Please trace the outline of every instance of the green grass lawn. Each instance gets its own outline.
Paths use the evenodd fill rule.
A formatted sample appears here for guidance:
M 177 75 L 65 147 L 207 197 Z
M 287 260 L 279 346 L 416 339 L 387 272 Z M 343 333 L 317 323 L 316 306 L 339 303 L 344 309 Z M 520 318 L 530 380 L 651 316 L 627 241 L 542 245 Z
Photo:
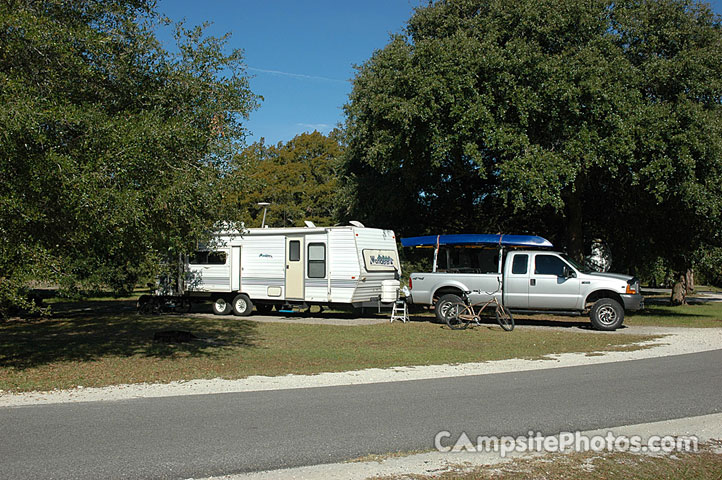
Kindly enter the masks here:
M 624 323 L 631 326 L 637 325 L 644 326 L 695 327 L 699 328 L 722 327 L 722 302 L 715 302 L 713 303 L 677 306 L 676 307 L 660 305 L 648 305 L 643 312 L 633 313 L 628 313 Z
M 124 383 L 159 382 L 217 377 L 235 379 L 253 375 L 309 374 L 377 367 L 471 362 L 512 358 L 539 358 L 552 353 L 638 349 L 630 345 L 653 337 L 626 334 L 619 332 L 601 334 L 570 329 L 520 329 L 507 333 L 492 324 L 463 331 L 452 331 L 442 325 L 420 322 L 351 326 L 262 323 L 234 316 L 142 316 L 135 313 L 133 300 L 106 300 L 56 304 L 54 318 L 14 319 L 0 324 L 0 389 L 10 391 L 51 390 L 78 386 L 93 387 Z M 182 330 L 191 332 L 200 338 L 188 343 L 169 344 L 153 342 L 153 333 L 162 330 Z

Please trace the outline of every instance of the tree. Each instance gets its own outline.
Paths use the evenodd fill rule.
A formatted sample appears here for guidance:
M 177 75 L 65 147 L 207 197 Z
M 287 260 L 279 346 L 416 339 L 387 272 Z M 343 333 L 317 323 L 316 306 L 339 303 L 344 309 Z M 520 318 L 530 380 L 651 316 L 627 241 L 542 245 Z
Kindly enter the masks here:
M 705 5 L 683 0 L 642 1 L 520 0 L 447 0 L 416 9 L 403 34 L 393 36 L 388 45 L 359 67 L 346 109 L 348 146 L 345 161 L 346 188 L 354 193 L 346 211 L 362 218 L 374 218 L 374 212 L 399 208 L 389 216 L 399 222 L 401 233 L 414 234 L 429 229 L 456 231 L 488 229 L 545 232 L 574 256 L 581 257 L 585 240 L 601 237 L 616 247 L 615 257 L 632 269 L 654 257 L 665 256 L 681 274 L 691 267 L 692 257 L 705 243 L 720 244 L 720 132 L 722 58 L 720 22 Z M 382 175 L 389 179 L 384 195 L 369 195 L 367 185 Z
M 291 226 L 304 226 L 303 220 L 309 220 L 319 225 L 334 225 L 337 205 L 338 173 L 340 158 L 342 151 L 340 132 L 336 130 L 327 136 L 316 131 L 298 135 L 286 143 L 280 142 L 275 146 L 267 146 L 261 141 L 249 146 L 238 158 L 238 172 L 244 176 L 245 189 L 229 199 L 230 204 L 239 210 L 250 225 L 260 224 L 263 208 L 258 207 L 258 202 L 270 202 L 265 224 L 276 227 Z
M 21 289 L 31 278 L 58 283 L 69 289 L 109 286 L 118 291 L 129 291 L 142 273 L 171 249 L 183 250 L 220 218 L 228 218 L 227 212 L 221 212 L 222 181 L 230 167 L 229 161 L 246 134 L 241 123 L 257 105 L 257 98 L 249 89 L 240 51 L 225 52 L 225 38 L 205 38 L 202 28 L 175 27 L 178 53 L 170 54 L 162 48 L 152 32 L 159 23 L 152 0 L 10 0 L 0 5 L 0 172 L 4 189 L 0 193 L 0 256 L 2 305 L 22 304 Z

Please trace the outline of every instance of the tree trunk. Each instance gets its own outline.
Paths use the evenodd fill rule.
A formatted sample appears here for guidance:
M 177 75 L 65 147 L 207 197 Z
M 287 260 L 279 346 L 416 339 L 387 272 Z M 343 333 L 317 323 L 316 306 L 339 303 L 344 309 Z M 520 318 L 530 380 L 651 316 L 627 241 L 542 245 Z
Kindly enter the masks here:
M 687 304 L 687 274 L 683 272 L 682 274 L 678 274 L 675 282 L 673 286 L 670 300 L 670 304 L 674 306 L 680 305 Z
M 688 269 L 686 272 L 685 276 L 686 284 L 686 293 L 687 295 L 691 295 L 694 291 L 695 287 L 694 280 L 694 273 L 693 269 Z
M 579 262 L 583 262 L 584 258 L 583 233 L 583 221 L 582 208 L 583 182 L 581 173 L 578 173 L 572 188 L 568 194 L 566 203 L 567 219 L 567 240 L 568 252 L 571 257 Z

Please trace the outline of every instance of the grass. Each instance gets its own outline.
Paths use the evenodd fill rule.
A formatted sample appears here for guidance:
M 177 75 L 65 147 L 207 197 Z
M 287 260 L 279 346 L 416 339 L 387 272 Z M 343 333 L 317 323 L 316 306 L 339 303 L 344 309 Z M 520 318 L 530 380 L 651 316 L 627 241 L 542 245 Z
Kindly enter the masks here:
M 449 472 L 436 473 L 432 476 L 408 474 L 400 476 L 374 477 L 378 480 L 410 479 L 423 480 L 432 479 L 485 480 L 492 479 L 517 480 L 535 479 L 544 480 L 590 480 L 602 478 L 608 480 L 645 479 L 649 480 L 668 479 L 691 480 L 719 480 L 722 469 L 722 456 L 711 444 L 701 445 L 699 452 L 679 453 L 657 456 L 626 453 L 593 453 L 550 454 L 539 457 L 516 459 L 506 463 L 482 466 L 470 469 L 462 465 Z
M 622 350 L 643 348 L 629 345 L 655 337 L 620 333 L 600 334 L 580 331 L 562 330 L 519 329 L 509 333 L 492 324 L 460 332 L 426 322 L 382 324 L 351 327 L 347 326 L 263 323 L 232 316 L 143 316 L 135 314 L 133 300 L 105 300 L 54 304 L 54 318 L 14 319 L 0 324 L 0 390 L 15 392 L 72 388 L 77 386 L 96 387 L 125 383 L 156 382 L 210 378 L 238 379 L 253 375 L 309 374 L 377 367 L 473 362 L 514 358 L 540 358 L 553 353 Z M 199 339 L 187 343 L 163 344 L 153 342 L 153 333 L 162 330 L 183 330 L 193 332 Z

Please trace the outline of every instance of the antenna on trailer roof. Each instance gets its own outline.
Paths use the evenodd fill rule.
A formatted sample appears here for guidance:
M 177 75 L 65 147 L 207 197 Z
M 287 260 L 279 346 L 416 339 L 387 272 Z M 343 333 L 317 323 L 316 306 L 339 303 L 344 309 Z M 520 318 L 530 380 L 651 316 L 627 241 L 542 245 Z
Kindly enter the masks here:
M 361 222 L 353 220 L 352 219 L 349 223 L 354 226 L 361 228 L 365 228 L 365 227 Z
M 262 223 L 261 228 L 263 228 L 265 227 L 265 223 L 267 208 L 271 204 L 268 202 L 258 202 L 257 205 L 263 207 L 264 209 Z

